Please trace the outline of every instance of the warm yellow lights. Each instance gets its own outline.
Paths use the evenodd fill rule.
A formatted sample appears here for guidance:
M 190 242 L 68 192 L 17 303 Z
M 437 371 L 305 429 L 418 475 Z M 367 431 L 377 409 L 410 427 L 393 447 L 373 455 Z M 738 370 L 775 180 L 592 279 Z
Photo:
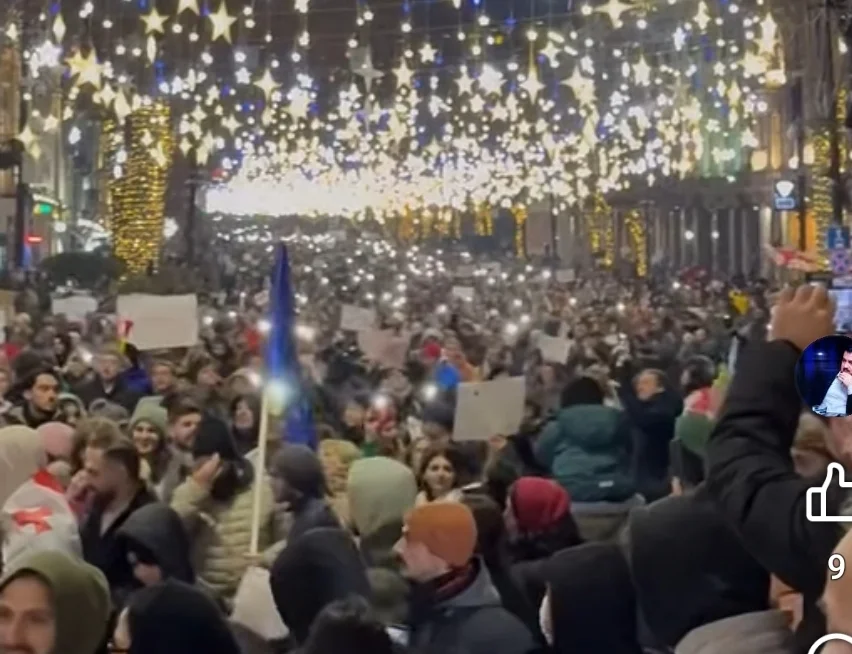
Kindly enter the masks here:
M 119 157 L 116 151 L 112 153 L 115 163 L 109 187 L 109 228 L 113 235 L 115 255 L 126 262 L 129 275 L 141 273 L 157 267 L 163 229 L 166 186 L 173 144 L 169 121 L 171 112 L 166 104 L 152 103 L 133 112 L 128 118 L 129 145 L 124 155 Z M 106 125 L 107 133 L 118 133 L 115 123 Z
M 145 35 L 156 34 L 163 34 L 165 30 L 165 25 L 168 17 L 159 13 L 155 7 L 147 14 L 142 16 L 141 19 L 145 26 Z

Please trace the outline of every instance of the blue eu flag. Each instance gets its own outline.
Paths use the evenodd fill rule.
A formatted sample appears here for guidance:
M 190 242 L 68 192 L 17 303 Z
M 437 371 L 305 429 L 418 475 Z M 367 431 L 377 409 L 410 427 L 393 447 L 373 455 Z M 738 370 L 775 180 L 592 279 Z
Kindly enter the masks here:
M 294 299 L 291 285 L 288 253 L 285 244 L 280 244 L 276 256 L 276 262 L 272 274 L 270 296 L 270 327 L 266 350 L 266 380 L 270 403 L 275 403 L 283 398 L 274 397 L 279 394 L 283 396 L 284 438 L 287 442 L 306 445 L 315 449 L 316 441 L 310 398 L 303 383 L 294 335 L 295 322 Z M 281 393 L 270 393 L 270 389 L 279 389 Z

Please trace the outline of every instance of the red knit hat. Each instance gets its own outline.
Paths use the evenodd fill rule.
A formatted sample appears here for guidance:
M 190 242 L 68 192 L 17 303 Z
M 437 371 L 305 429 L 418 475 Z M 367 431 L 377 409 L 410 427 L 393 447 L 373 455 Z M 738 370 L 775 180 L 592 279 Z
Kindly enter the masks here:
M 475 520 L 471 511 L 466 505 L 455 502 L 444 502 L 438 501 L 416 507 L 405 518 L 404 537 L 410 542 L 423 544 L 435 556 L 441 559 L 454 568 L 464 567 L 473 557 L 477 540 L 477 529 Z
M 555 481 L 548 479 L 533 477 L 522 477 L 512 487 L 510 494 L 512 508 L 519 531 L 523 533 L 539 533 L 547 530 L 554 526 L 560 519 L 570 512 L 571 500 L 567 491 Z

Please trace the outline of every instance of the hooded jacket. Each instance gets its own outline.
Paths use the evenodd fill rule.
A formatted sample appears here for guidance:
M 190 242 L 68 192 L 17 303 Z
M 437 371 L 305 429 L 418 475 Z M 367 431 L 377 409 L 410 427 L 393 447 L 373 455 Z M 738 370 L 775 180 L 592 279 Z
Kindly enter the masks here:
M 417 605 L 412 607 L 411 624 L 412 633 L 410 643 L 413 650 L 423 654 L 524 654 L 539 651 L 540 646 L 520 620 L 504 608 L 499 594 L 492 583 L 485 565 L 480 560 L 474 559 L 475 573 L 472 583 L 459 593 L 445 600 L 434 603 L 422 600 L 423 587 L 417 589 Z
M 95 654 L 103 643 L 110 614 L 109 588 L 103 574 L 95 568 L 67 554 L 55 551 L 43 551 L 19 558 L 17 564 L 7 571 L 0 585 L 0 591 L 16 578 L 30 574 L 37 576 L 50 588 L 55 612 L 56 630 L 53 651 L 64 654 Z
M 47 463 L 46 455 L 40 438 L 35 430 L 25 426 L 11 426 L 0 429 L 0 506 L 26 481 L 42 467 Z
M 308 446 L 285 444 L 274 457 L 272 465 L 272 474 L 286 483 L 288 497 L 276 499 L 289 501 L 293 514 L 293 521 L 288 538 L 289 543 L 299 538 L 312 529 L 324 527 L 340 527 L 340 522 L 325 499 L 327 495 L 327 486 L 321 462 L 315 453 Z
M 562 409 L 554 421 L 547 425 L 535 445 L 536 458 L 551 471 L 555 479 L 568 491 L 575 502 L 622 502 L 635 495 L 636 489 L 631 473 L 631 435 L 625 416 L 617 409 L 597 404 L 581 404 Z
M 580 652 L 594 654 L 643 654 L 637 639 L 636 603 L 627 564 L 618 546 L 611 543 L 590 543 L 565 550 L 553 556 L 546 566 L 546 575 L 550 592 L 550 606 L 553 631 L 553 654 L 576 654 Z
M 301 538 L 290 544 L 279 554 L 271 569 L 270 584 L 276 608 L 298 644 L 303 644 L 316 617 L 330 602 L 355 594 L 370 599 L 370 588 L 365 567 L 356 546 L 350 536 L 341 528 L 319 528 L 304 534 Z
M 127 552 L 142 549 L 151 555 L 160 568 L 164 579 L 172 578 L 190 584 L 194 583 L 195 578 L 190 559 L 190 544 L 183 524 L 177 513 L 167 505 L 160 503 L 153 503 L 140 508 L 129 517 L 119 531 L 117 537 Z
M 209 654 L 240 654 L 239 646 L 225 618 L 216 605 L 207 595 L 191 586 L 175 580 L 168 580 L 162 583 L 141 590 L 132 597 L 128 605 L 128 623 L 131 639 L 129 654 L 186 654 L 190 652 Z
M 354 462 L 350 470 L 347 489 L 351 522 L 360 537 L 360 549 L 369 566 L 398 568 L 397 559 L 391 550 L 402 533 L 404 515 L 414 507 L 417 490 L 415 477 L 411 469 L 396 460 L 385 457 L 373 457 Z
M 666 498 L 646 507 L 639 507 L 631 513 L 628 524 L 628 548 L 634 586 L 647 626 L 662 646 L 673 647 L 691 631 L 717 621 L 747 613 L 764 611 L 769 608 L 769 575 L 746 551 L 737 537 L 718 512 L 701 486 L 694 494 Z

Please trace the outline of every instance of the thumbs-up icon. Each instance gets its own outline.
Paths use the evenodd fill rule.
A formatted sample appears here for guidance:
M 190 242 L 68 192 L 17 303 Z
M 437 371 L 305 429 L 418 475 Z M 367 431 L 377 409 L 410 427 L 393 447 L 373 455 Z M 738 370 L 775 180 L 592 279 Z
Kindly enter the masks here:
M 816 641 L 813 646 L 809 649 L 808 654 L 817 654 L 822 647 L 827 644 L 833 642 L 842 642 L 852 646 L 852 637 L 844 634 L 834 633 L 836 634 L 827 634 Z M 827 649 L 825 654 L 829 654 Z
M 840 487 L 845 488 L 852 488 L 852 481 L 846 483 L 844 467 L 837 463 L 831 463 L 828 467 L 825 480 L 822 486 L 808 489 L 806 495 L 806 515 L 808 520 L 812 522 L 829 522 L 833 523 L 852 522 L 852 515 L 840 516 L 831 516 L 827 515 L 827 490 L 831 484 L 833 473 L 836 472 Z M 814 496 L 818 496 L 819 500 L 819 511 L 817 515 L 814 515 L 814 508 L 815 500 Z

